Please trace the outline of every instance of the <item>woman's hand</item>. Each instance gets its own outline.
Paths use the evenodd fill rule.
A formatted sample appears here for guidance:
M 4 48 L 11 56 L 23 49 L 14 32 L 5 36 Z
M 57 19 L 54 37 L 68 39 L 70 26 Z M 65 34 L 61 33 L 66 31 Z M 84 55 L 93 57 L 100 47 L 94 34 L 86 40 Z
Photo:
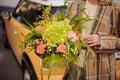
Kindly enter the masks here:
M 101 40 L 99 35 L 97 34 L 91 34 L 93 35 L 88 35 L 83 38 L 83 41 L 88 44 L 88 45 L 92 47 L 95 46 L 100 46 Z

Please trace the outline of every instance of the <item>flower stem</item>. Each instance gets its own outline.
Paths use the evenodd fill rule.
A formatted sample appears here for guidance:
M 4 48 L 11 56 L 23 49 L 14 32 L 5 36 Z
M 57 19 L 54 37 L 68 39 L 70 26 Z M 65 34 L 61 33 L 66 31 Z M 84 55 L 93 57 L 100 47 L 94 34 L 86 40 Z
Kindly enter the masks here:
M 41 80 L 43 80 L 42 68 L 42 66 L 41 64 L 40 70 Z

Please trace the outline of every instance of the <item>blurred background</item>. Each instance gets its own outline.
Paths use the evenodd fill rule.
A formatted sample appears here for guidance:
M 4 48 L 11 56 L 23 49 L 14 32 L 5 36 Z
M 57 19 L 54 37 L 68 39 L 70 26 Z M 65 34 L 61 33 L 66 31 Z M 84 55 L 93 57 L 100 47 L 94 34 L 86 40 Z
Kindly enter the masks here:
M 15 58 L 12 53 L 11 50 L 5 49 L 3 45 L 2 32 L 3 31 L 2 26 L 2 21 L 0 18 L 0 80 L 22 80 L 22 72 L 20 68 L 20 67 L 15 59 Z M 4 11 L 12 12 L 14 9 L 14 8 L 17 4 L 19 0 L 0 0 L 0 14 Z
M 9 0 L 0 0 L 0 6 L 13 7 L 14 8 L 18 2 L 20 0 L 13 0 L 15 1 Z

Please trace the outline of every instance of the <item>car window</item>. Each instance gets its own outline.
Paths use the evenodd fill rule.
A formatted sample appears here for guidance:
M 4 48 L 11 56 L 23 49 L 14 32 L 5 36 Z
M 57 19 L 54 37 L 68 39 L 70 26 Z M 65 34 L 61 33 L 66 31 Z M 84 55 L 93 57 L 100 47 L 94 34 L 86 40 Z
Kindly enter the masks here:
M 22 2 L 19 6 L 18 5 L 13 14 L 13 17 L 16 18 L 19 21 L 23 23 L 26 24 L 25 20 L 27 20 L 29 23 L 32 23 L 39 20 L 38 15 L 42 15 L 42 9 L 41 9 L 41 5 L 39 4 L 28 1 L 24 1 L 24 2 Z M 24 19 L 26 19 L 24 20 Z
M 38 21 L 41 19 L 37 16 L 42 15 L 42 5 L 41 4 L 28 1 L 23 1 L 25 2 L 20 3 L 15 10 L 13 14 L 13 17 L 17 19 L 19 21 L 27 25 L 25 21 L 26 20 L 32 25 L 33 22 Z M 59 11 L 63 13 L 67 12 L 65 11 L 65 7 L 52 7 L 50 13 L 53 14 L 57 11 Z M 45 5 L 44 7 L 46 7 Z

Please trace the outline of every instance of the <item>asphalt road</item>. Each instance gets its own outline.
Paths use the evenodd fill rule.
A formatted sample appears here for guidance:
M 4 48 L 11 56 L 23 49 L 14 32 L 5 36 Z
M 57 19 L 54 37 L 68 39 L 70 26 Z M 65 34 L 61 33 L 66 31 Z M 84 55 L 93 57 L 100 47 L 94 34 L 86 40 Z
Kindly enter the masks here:
M 3 45 L 2 33 L 3 29 L 2 26 L 1 21 L 0 19 L 0 80 L 22 80 L 22 73 L 21 69 L 16 60 L 11 51 L 12 50 L 5 49 Z M 8 7 L 8 9 L 1 7 L 0 8 L 0 14 L 1 12 L 1 11 L 6 10 L 10 11 L 9 12 L 13 10 L 14 9 L 9 9 Z

